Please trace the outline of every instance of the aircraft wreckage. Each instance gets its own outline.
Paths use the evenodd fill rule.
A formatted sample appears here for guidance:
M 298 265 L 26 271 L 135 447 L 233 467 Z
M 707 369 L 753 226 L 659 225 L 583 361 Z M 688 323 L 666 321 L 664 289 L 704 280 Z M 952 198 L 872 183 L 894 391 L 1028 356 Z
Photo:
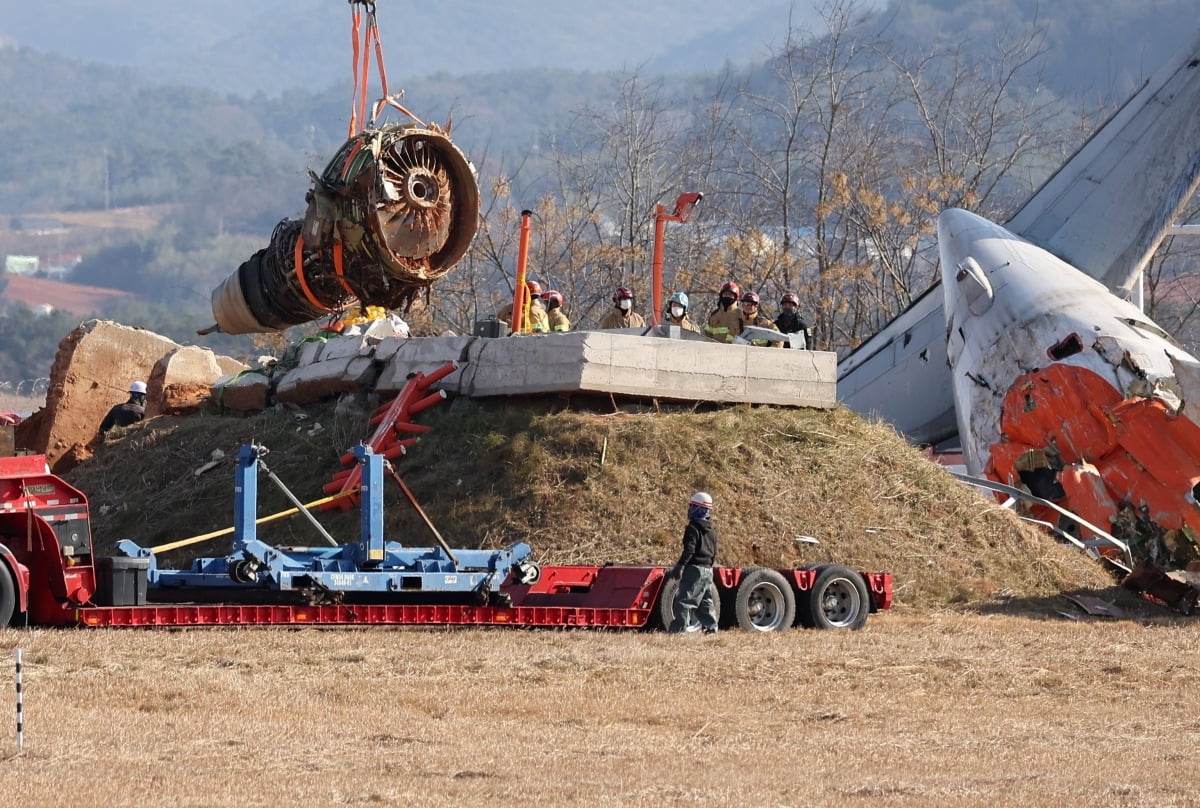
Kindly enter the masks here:
M 961 444 L 968 472 L 1014 486 L 1023 485 L 1037 496 L 1058 504 L 1127 542 L 1133 556 L 1174 569 L 1200 558 L 1200 399 L 1200 363 L 1134 305 L 1111 294 L 1106 287 L 1050 253 L 987 220 L 963 210 L 948 209 L 938 217 L 938 240 L 947 328 L 947 348 Z M 1054 514 L 1042 513 L 1051 522 L 1059 521 Z
M 366 130 L 346 141 L 318 177 L 314 174 L 303 220 L 282 220 L 276 227 L 267 246 L 250 257 L 212 293 L 212 309 L 217 325 L 201 333 L 218 330 L 232 334 L 272 332 L 314 320 L 355 303 L 405 311 L 416 297 L 451 269 L 468 249 L 477 227 L 479 192 L 474 167 L 438 125 L 390 124 Z
M 1200 34 L 1199 30 L 1002 226 L 961 210 L 945 210 L 937 221 L 941 282 L 839 363 L 838 399 L 855 412 L 889 421 L 915 443 L 962 448 L 967 469 L 980 486 L 1040 499 L 1032 514 L 1056 531 L 1075 534 L 1112 561 L 1118 550 L 1146 592 L 1171 590 L 1158 567 L 1179 570 L 1200 559 L 1200 363 L 1123 296 L 1140 283 L 1140 275 L 1200 185 Z M 1199 589 L 1160 598 L 1186 611 L 1196 607 Z

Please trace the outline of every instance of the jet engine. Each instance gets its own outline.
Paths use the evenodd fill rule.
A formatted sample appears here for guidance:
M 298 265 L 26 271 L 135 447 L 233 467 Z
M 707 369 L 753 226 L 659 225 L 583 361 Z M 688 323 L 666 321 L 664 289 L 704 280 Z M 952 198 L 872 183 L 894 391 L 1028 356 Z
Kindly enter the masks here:
M 284 219 L 275 228 L 268 245 L 247 260 L 212 292 L 212 308 L 218 330 L 232 334 L 273 332 L 316 319 L 356 303 L 406 311 L 416 297 L 453 268 L 469 248 L 477 226 L 479 191 L 474 167 L 437 125 L 394 124 L 366 130 L 347 140 L 318 177 L 314 173 L 303 220 Z

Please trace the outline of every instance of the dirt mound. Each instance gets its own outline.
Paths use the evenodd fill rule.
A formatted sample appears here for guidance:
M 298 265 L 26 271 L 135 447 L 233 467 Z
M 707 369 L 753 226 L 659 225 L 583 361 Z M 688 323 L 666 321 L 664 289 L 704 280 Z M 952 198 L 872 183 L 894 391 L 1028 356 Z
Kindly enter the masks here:
M 481 405 L 464 399 L 423 413 L 419 420 L 434 427 L 396 467 L 451 546 L 494 547 L 525 540 L 543 563 L 667 563 L 675 559 L 687 500 L 696 488 L 713 494 L 721 541 L 719 564 L 789 566 L 831 561 L 895 573 L 899 603 L 928 606 L 1003 598 L 1040 598 L 1071 590 L 1112 586 L 1112 578 L 1077 550 L 1059 544 L 949 477 L 884 425 L 869 423 L 844 410 L 831 411 L 738 407 L 709 411 L 555 412 L 535 402 Z M 233 458 L 240 444 L 256 440 L 271 449 L 264 462 L 305 502 L 319 498 L 343 451 L 369 434 L 364 409 L 344 403 L 298 413 L 277 410 L 244 419 L 206 415 L 155 418 L 134 426 L 68 475 L 90 497 L 95 538 L 103 553 L 124 537 L 148 547 L 232 525 Z M 433 546 L 434 540 L 396 486 L 387 482 L 387 537 L 410 546 Z M 280 545 L 317 545 L 322 541 L 300 516 L 260 526 L 260 538 Z M 163 555 L 164 566 L 182 566 L 196 556 L 222 554 L 229 546 L 227 536 Z M 358 512 L 320 512 L 321 523 L 341 541 L 358 536 Z M 263 474 L 259 479 L 259 515 L 285 510 L 290 504 Z M 216 448 L 225 458 L 198 476 Z M 819 545 L 796 541 L 798 533 L 817 538 Z

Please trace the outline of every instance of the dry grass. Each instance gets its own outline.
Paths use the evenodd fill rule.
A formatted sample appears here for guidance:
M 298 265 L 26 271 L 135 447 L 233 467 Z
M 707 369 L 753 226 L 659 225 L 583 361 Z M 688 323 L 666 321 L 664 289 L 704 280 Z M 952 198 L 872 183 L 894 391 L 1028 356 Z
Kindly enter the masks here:
M 26 751 L 17 754 L 12 729 L 0 734 L 0 804 L 51 805 L 82 799 L 96 805 L 464 804 L 739 805 L 1195 805 L 1191 752 L 1200 740 L 1200 721 L 1191 707 L 1200 682 L 1194 660 L 1200 649 L 1195 627 L 1180 622 L 1069 622 L 931 611 L 875 616 L 863 632 L 725 633 L 716 638 L 578 631 L 394 630 L 0 631 L 3 671 L 18 644 L 25 654 Z M 4 687 L 0 710 L 12 714 L 12 687 Z

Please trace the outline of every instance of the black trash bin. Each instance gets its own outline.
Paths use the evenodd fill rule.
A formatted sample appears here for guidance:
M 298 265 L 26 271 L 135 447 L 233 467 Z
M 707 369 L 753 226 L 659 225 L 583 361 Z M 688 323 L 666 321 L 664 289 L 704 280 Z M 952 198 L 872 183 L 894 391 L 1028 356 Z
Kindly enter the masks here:
M 95 604 L 102 606 L 130 606 L 145 605 L 147 601 L 147 586 L 149 563 L 149 558 L 111 557 L 97 557 L 95 561 L 96 583 Z

